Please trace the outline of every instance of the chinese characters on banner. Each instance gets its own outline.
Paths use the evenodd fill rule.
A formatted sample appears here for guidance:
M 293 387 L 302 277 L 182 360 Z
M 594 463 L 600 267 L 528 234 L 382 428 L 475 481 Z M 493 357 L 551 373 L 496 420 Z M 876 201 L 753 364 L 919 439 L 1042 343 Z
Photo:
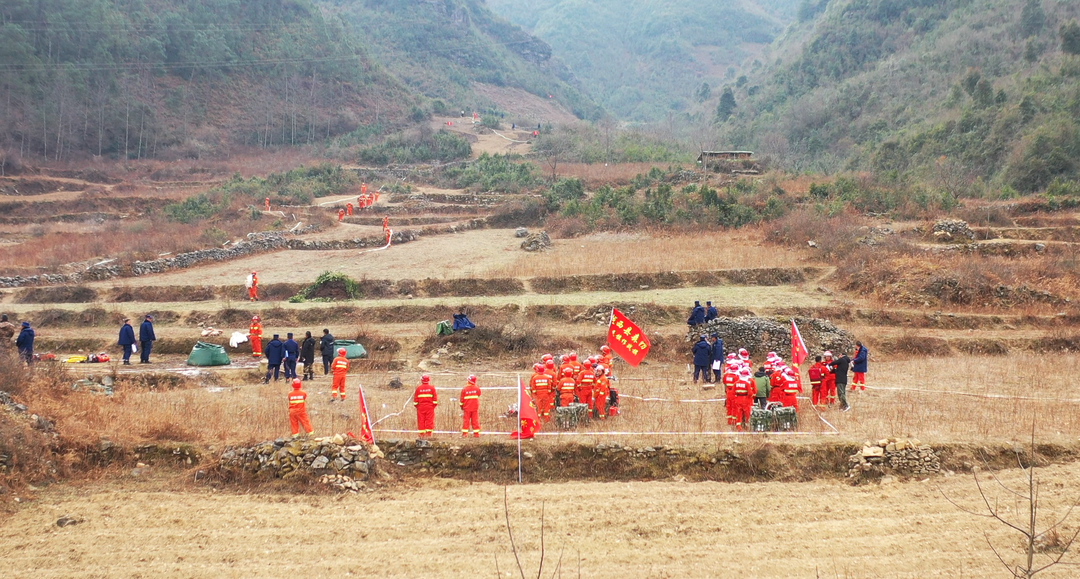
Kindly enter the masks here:
M 643 332 L 618 309 L 613 309 L 607 337 L 607 342 L 614 352 L 632 366 L 637 367 L 648 353 L 652 345 Z

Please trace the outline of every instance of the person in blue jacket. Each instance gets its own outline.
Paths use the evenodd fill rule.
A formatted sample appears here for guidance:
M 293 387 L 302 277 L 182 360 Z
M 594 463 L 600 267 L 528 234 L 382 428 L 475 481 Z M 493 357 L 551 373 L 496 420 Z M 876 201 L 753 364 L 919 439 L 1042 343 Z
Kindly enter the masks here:
M 21 324 L 21 330 L 19 335 L 16 340 L 16 345 L 21 359 L 29 365 L 33 363 L 33 349 L 35 338 L 35 333 L 29 321 L 23 321 Z
M 293 339 L 293 332 L 287 333 L 287 340 L 283 343 L 284 359 L 284 368 L 285 378 L 287 382 L 291 379 L 297 378 L 296 367 L 299 354 L 299 344 Z
M 130 322 L 130 318 L 125 318 L 119 333 L 118 343 L 123 349 L 123 365 L 130 365 L 130 359 L 133 347 L 136 342 L 134 330 Z
M 718 317 L 718 313 L 717 308 L 712 305 L 711 301 L 707 301 L 706 306 L 704 320 L 706 323 Z
M 865 376 L 868 366 L 869 350 L 859 341 L 857 341 L 855 355 L 852 361 L 852 368 L 853 376 L 851 389 L 854 390 L 858 386 L 865 392 Z
M 688 325 L 692 328 L 702 324 L 705 322 L 705 309 L 701 306 L 699 301 L 695 301 L 694 307 L 687 321 Z
M 696 385 L 700 374 L 704 373 L 704 381 L 709 383 L 710 370 L 710 366 L 712 359 L 712 348 L 706 338 L 706 335 L 702 334 L 698 342 L 692 347 L 694 370 L 693 380 Z
M 139 335 L 140 346 L 142 349 L 140 353 L 140 364 L 150 364 L 149 358 L 153 343 L 156 339 L 153 324 L 153 316 L 148 314 L 144 319 L 140 326 Z
M 712 382 L 716 383 L 721 381 L 722 378 L 723 366 L 725 358 L 724 343 L 718 334 L 714 333 L 710 336 L 713 340 L 712 347 L 712 368 L 714 376 Z
M 278 334 L 274 334 L 272 340 L 268 343 L 264 349 L 264 354 L 268 364 L 268 370 L 264 379 L 264 384 L 268 384 L 272 375 L 275 382 L 279 379 L 280 372 L 285 353 L 283 344 Z

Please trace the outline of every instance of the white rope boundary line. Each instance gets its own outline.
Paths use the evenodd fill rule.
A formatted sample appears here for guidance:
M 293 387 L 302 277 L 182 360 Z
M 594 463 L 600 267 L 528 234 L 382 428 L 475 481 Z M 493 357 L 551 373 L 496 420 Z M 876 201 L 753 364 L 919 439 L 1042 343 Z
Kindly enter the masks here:
M 906 392 L 914 392 L 937 395 L 955 395 L 979 398 L 1009 400 L 1022 400 L 1039 402 L 1080 403 L 1080 399 L 1071 398 L 1049 398 L 1020 396 L 997 394 L 984 394 L 954 391 L 944 391 L 914 388 L 866 386 L 867 390 L 893 391 Z
M 530 141 L 521 141 L 509 138 L 498 132 L 492 129 L 492 133 L 508 141 L 513 143 L 524 144 L 528 144 Z
M 393 230 L 390 229 L 387 243 L 385 246 L 378 248 L 366 250 L 359 252 L 358 255 L 362 255 L 371 252 L 384 250 L 390 247 L 392 243 Z
M 535 436 L 575 437 L 588 436 L 631 436 L 635 435 L 656 436 L 754 436 L 758 435 L 781 436 L 829 436 L 838 435 L 838 432 L 824 432 L 820 433 L 792 431 L 786 432 L 714 431 L 688 432 L 664 431 L 595 431 L 585 432 L 571 431 L 563 432 L 536 432 Z M 373 433 L 402 434 L 417 434 L 417 429 L 373 429 Z M 510 436 L 511 432 L 486 432 L 481 432 L 481 436 Z M 460 431 L 435 430 L 432 434 L 460 435 Z

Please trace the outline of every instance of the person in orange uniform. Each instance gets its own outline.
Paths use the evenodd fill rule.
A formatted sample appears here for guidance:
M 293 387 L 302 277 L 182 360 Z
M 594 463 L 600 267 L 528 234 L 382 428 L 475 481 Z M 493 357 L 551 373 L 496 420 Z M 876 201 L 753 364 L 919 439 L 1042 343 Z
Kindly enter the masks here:
M 826 394 L 823 390 L 824 379 L 828 372 L 828 370 L 822 362 L 822 356 L 816 356 L 813 364 L 808 370 L 808 375 L 812 390 L 811 398 L 812 404 L 816 407 L 824 407 L 826 404 Z
M 530 380 L 530 390 L 537 408 L 537 412 L 543 422 L 549 421 L 552 406 L 554 402 L 551 376 L 544 371 L 544 366 L 537 363 L 534 367 L 534 373 Z
M 770 393 L 768 399 L 771 402 L 779 402 L 783 403 L 784 400 L 783 391 L 786 381 L 784 377 L 784 373 L 786 366 L 781 363 L 777 364 L 774 363 L 773 371 L 770 375 Z
M 257 358 L 262 356 L 262 349 L 261 338 L 263 329 L 260 321 L 260 317 L 256 315 L 257 316 L 253 316 L 250 324 L 248 337 L 252 348 L 252 356 Z
M 783 378 L 784 382 L 781 401 L 785 407 L 794 407 L 797 411 L 798 403 L 797 394 L 802 393 L 802 387 L 794 370 L 789 367 L 783 371 Z
M 605 367 L 609 372 L 612 367 L 613 358 L 613 354 L 611 348 L 607 345 L 603 345 L 601 348 L 601 354 L 599 359 L 599 363 Z
M 734 413 L 736 430 L 742 430 L 748 424 L 754 397 L 756 394 L 756 386 L 749 368 L 742 368 L 739 373 L 738 378 L 734 386 L 733 391 L 734 398 L 732 406 Z
M 345 210 L 343 209 L 339 209 L 338 214 L 338 221 L 341 222 L 343 221 L 345 214 Z
M 337 351 L 338 356 L 332 361 L 331 366 L 333 375 L 332 379 L 331 396 L 331 402 L 335 402 L 340 394 L 340 400 L 344 402 L 346 397 L 345 388 L 346 378 L 350 365 L 349 361 L 346 357 L 346 352 L 345 348 L 339 348 Z
M 437 393 L 435 387 L 431 385 L 429 375 L 423 375 L 421 379 L 421 384 L 415 389 L 413 397 L 413 403 L 417 413 L 417 424 L 418 434 L 420 438 L 432 438 L 435 427 L 435 412 L 438 402 Z
M 563 368 L 562 373 L 562 378 L 558 381 L 559 399 L 559 406 L 565 407 L 574 402 L 574 399 L 577 382 L 574 375 L 574 371 L 573 367 L 568 366 Z
M 576 377 L 576 385 L 575 394 L 578 402 L 588 405 L 590 413 L 593 409 L 593 392 L 595 385 L 596 378 L 594 370 L 591 364 L 585 364 Z
M 481 391 L 477 384 L 477 377 L 474 375 L 470 375 L 467 380 L 467 384 L 460 393 L 459 404 L 463 412 L 462 437 L 466 437 L 471 432 L 474 438 L 480 437 L 479 406 Z
M 258 285 L 259 281 L 256 271 L 252 271 L 249 277 L 248 281 L 249 301 L 259 301 L 258 294 Z
M 595 380 L 592 398 L 594 416 L 605 421 L 607 414 L 607 405 L 610 395 L 610 383 L 607 375 L 608 371 L 606 366 L 602 364 L 598 364 L 595 369 Z
M 266 211 L 270 211 L 270 198 L 268 197 L 266 197 L 264 201 L 265 201 L 265 209 Z
M 346 213 L 349 217 L 353 215 L 353 205 L 350 201 L 346 206 Z
M 837 394 L 836 374 L 830 368 L 834 361 L 832 351 L 825 351 L 823 363 L 825 371 L 822 383 L 822 391 L 824 398 L 823 404 L 830 406 L 836 404 Z
M 301 389 L 302 385 L 300 379 L 294 379 L 292 383 L 292 392 L 288 395 L 289 405 L 289 419 L 292 435 L 295 438 L 299 436 L 299 429 L 302 425 L 306 434 L 310 436 L 314 432 L 306 409 L 306 402 L 307 394 Z

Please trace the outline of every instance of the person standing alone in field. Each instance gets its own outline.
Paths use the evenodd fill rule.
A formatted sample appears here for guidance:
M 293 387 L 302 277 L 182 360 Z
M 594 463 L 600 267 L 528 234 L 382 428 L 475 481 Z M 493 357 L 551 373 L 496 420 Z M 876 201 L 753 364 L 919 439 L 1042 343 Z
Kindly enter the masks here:
M 328 329 L 324 328 L 323 335 L 320 340 L 320 349 L 324 370 L 324 376 L 329 374 L 331 363 L 334 357 L 334 347 L 335 339 Z
M 345 390 L 347 373 L 349 369 L 350 364 L 346 356 L 346 348 L 340 348 L 337 350 L 338 356 L 332 360 L 332 366 L 333 374 L 331 392 L 331 402 L 335 402 L 340 394 L 340 399 L 343 403 L 346 397 Z
M 142 350 L 140 353 L 140 364 L 150 364 L 150 354 L 154 341 L 156 341 L 156 337 L 153 325 L 153 316 L 148 314 L 140 326 L 139 335 L 139 339 Z
M 258 285 L 259 281 L 256 271 L 252 271 L 246 281 L 246 285 L 249 295 L 249 301 L 259 301 L 258 292 Z
M 305 433 L 309 436 L 313 434 L 313 429 L 306 408 L 306 401 L 307 395 L 302 389 L 301 381 L 295 378 L 292 382 L 292 392 L 288 395 L 289 403 L 289 418 L 290 426 L 293 438 L 299 437 L 300 427 L 304 428 Z
M 123 365 L 130 365 L 130 359 L 133 347 L 136 342 L 134 330 L 130 323 L 130 319 L 125 318 L 119 333 L 118 345 L 122 346 L 123 352 Z
M 262 332 L 262 328 L 259 316 L 253 316 L 250 324 L 248 337 L 252 348 L 252 356 L 257 358 L 262 356 L 262 345 L 261 340 Z
M 310 331 L 306 331 L 305 338 L 301 344 L 301 350 L 300 359 L 304 367 L 304 371 L 303 380 L 312 380 L 314 377 L 314 363 L 316 342 Z
M 467 383 L 460 393 L 459 404 L 463 412 L 462 437 L 466 437 L 471 433 L 474 438 L 478 438 L 480 434 L 479 407 L 481 391 L 477 384 L 477 376 L 471 375 L 467 378 Z
M 865 377 L 868 367 L 869 350 L 863 345 L 861 341 L 856 341 L 856 349 L 854 357 L 852 360 L 852 370 L 853 374 L 852 381 L 852 391 L 858 386 L 864 391 L 866 390 L 865 383 Z
M 420 385 L 414 390 L 413 403 L 417 413 L 417 427 L 419 439 L 432 438 L 435 427 L 435 410 L 438 404 L 438 396 L 435 388 L 430 382 L 430 377 L 423 374 Z
M 33 361 L 35 334 L 29 321 L 23 321 L 21 324 L 21 330 L 16 342 L 16 346 L 18 350 L 20 357 L 26 364 L 31 365 Z

